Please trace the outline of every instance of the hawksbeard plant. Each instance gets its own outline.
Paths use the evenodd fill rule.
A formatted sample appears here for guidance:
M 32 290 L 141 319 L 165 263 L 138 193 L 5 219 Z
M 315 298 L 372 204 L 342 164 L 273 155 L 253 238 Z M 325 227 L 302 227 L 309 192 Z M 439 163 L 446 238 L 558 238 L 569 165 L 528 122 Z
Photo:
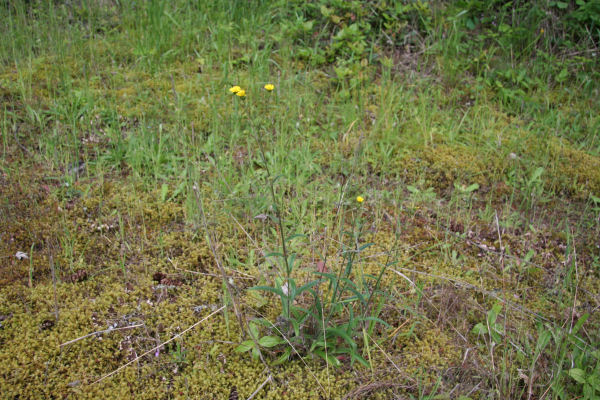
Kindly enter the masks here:
M 288 231 L 284 222 L 284 197 L 277 195 L 277 183 L 282 176 L 274 175 L 267 156 L 266 129 L 258 130 L 255 125 L 251 105 L 255 97 L 250 95 L 246 98 L 247 92 L 241 86 L 233 86 L 228 90 L 244 102 L 245 116 L 260 153 L 261 168 L 265 171 L 271 213 L 264 220 L 274 224 L 278 235 L 278 248 L 264 256 L 272 260 L 277 267 L 276 275 L 269 282 L 248 289 L 273 296 L 278 303 L 277 308 L 281 310 L 275 321 L 270 320 L 256 310 L 257 317 L 248 322 L 249 339 L 244 341 L 235 349 L 239 352 L 251 352 L 255 359 L 264 351 L 276 355 L 273 365 L 282 363 L 293 357 L 317 356 L 336 367 L 346 360 L 370 367 L 369 341 L 377 324 L 387 325 L 379 316 L 383 303 L 383 297 L 380 288 L 381 279 L 391 262 L 385 262 L 377 276 L 356 273 L 353 268 L 360 262 L 360 253 L 373 243 L 362 243 L 363 223 L 361 217 L 366 200 L 360 195 L 353 200 L 344 200 L 346 185 L 341 189 L 339 205 L 337 211 L 342 242 L 334 261 L 329 262 L 327 254 L 322 254 L 322 259 L 312 273 L 313 278 L 305 282 L 298 278 L 295 270 L 300 262 L 300 256 L 290 247 L 292 239 L 307 236 L 294 232 Z M 268 111 L 272 111 L 275 85 L 268 83 L 263 88 L 269 98 L 260 100 L 267 104 Z M 344 216 L 349 211 L 351 216 L 349 225 L 344 226 Z

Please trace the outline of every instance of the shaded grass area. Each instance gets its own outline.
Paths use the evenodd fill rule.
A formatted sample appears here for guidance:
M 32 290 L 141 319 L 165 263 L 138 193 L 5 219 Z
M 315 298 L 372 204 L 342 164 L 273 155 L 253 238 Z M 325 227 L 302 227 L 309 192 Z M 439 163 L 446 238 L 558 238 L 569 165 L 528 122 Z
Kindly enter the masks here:
M 452 2 L 440 16 L 434 8 L 410 9 L 405 42 L 382 45 L 377 32 L 351 29 L 352 16 L 374 22 L 378 13 L 365 15 L 324 2 L 325 9 L 295 5 L 297 20 L 270 2 L 215 2 L 197 3 L 149 1 L 137 3 L 83 2 L 75 9 L 62 2 L 2 4 L 2 31 L 14 39 L 0 44 L 1 189 L 0 292 L 0 391 L 7 398 L 71 397 L 208 398 L 249 397 L 258 389 L 257 398 L 558 398 L 598 395 L 598 353 L 600 168 L 597 89 L 591 82 L 598 70 L 586 59 L 575 69 L 573 57 L 563 59 L 569 75 L 557 80 L 548 69 L 527 78 L 503 75 L 502 57 L 490 59 L 486 75 L 464 62 L 467 42 Z M 246 289 L 278 279 L 277 264 L 268 254 L 280 249 L 278 230 L 304 235 L 288 242 L 299 259 L 295 277 L 301 284 L 310 281 L 316 271 L 335 271 L 344 262 L 344 231 L 351 230 L 354 217 L 363 221 L 361 243 L 374 243 L 360 252 L 350 278 L 360 286 L 392 260 L 381 281 L 380 316 L 389 326 L 377 325 L 370 339 L 355 338 L 370 369 L 341 356 L 339 369 L 316 357 L 292 355 L 281 367 L 272 365 L 286 346 L 263 349 L 266 365 L 234 350 L 247 335 L 236 319 L 231 296 L 248 320 L 262 316 L 276 324 L 281 310 L 274 296 Z M 224 304 L 228 308 L 169 344 L 164 343 Z M 281 176 L 274 188 L 278 204 L 269 196 L 269 174 Z M 227 91 L 232 84 L 244 87 L 247 96 L 240 99 Z M 133 364 L 97 383 L 93 383 L 131 360 Z M 317 25 L 332 37 L 313 36 Z M 307 295 L 296 300 L 301 307 L 311 302 Z M 262 89 L 267 82 L 276 85 L 272 93 Z M 60 345 L 94 332 L 99 332 L 65 346 Z M 28 259 L 14 257 L 18 250 L 27 253 Z M 359 207 L 354 199 L 359 195 L 367 200 Z M 267 326 L 263 334 L 278 334 Z M 216 264 L 224 265 L 226 280 Z

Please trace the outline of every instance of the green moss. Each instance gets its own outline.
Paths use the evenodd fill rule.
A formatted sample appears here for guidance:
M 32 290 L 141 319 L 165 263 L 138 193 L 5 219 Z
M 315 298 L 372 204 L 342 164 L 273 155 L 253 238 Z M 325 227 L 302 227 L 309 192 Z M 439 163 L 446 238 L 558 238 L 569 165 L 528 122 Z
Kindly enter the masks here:
M 402 353 L 398 358 L 401 362 L 407 373 L 415 375 L 423 374 L 425 370 L 428 381 L 425 382 L 429 384 L 436 382 L 438 376 L 434 373 L 443 371 L 451 366 L 455 366 L 459 364 L 461 355 L 461 350 L 446 333 L 434 326 L 419 328 L 418 336 L 404 341 L 404 347 Z
M 579 238 L 561 237 L 551 219 L 536 227 L 535 215 L 553 213 L 559 202 L 536 203 L 526 215 L 488 194 L 491 187 L 502 200 L 525 189 L 532 169 L 542 166 L 545 197 L 566 194 L 569 202 L 600 194 L 599 157 L 577 147 L 596 142 L 584 137 L 594 124 L 594 102 L 573 105 L 549 92 L 546 103 L 560 103 L 558 118 L 583 127 L 565 133 L 563 142 L 537 133 L 554 123 L 509 116 L 490 93 L 477 93 L 476 82 L 470 78 L 466 89 L 446 88 L 423 69 L 411 83 L 395 75 L 375 77 L 375 68 L 356 72 L 351 88 L 327 70 L 305 70 L 303 63 L 288 59 L 285 47 L 266 47 L 251 59 L 248 46 L 236 47 L 237 29 L 248 28 L 225 21 L 208 21 L 211 32 L 226 32 L 223 41 L 204 46 L 205 28 L 180 38 L 187 44 L 161 55 L 145 48 L 135 24 L 123 23 L 116 7 L 100 24 L 102 28 L 58 51 L 41 49 L 25 61 L 0 67 L 0 101 L 7 105 L 1 132 L 0 187 L 0 393 L 8 398 L 227 398 L 235 385 L 240 398 L 247 398 L 267 378 L 263 364 L 233 350 L 243 337 L 232 310 L 214 316 L 173 343 L 149 354 L 101 383 L 92 382 L 192 325 L 224 302 L 223 284 L 192 194 L 185 192 L 192 180 L 201 186 L 210 233 L 214 234 L 216 250 L 228 273 L 254 279 L 234 279 L 244 316 L 254 318 L 253 306 L 273 321 L 281 311 L 275 296 L 266 293 L 266 305 L 249 295 L 248 286 L 271 282 L 280 272 L 263 255 L 280 247 L 276 223 L 252 219 L 257 213 L 272 213 L 271 200 L 264 200 L 264 173 L 254 139 L 240 113 L 246 105 L 256 116 L 255 125 L 266 140 L 268 157 L 286 178 L 278 181 L 277 193 L 286 193 L 281 205 L 290 232 L 307 234 L 289 245 L 299 255 L 294 277 L 299 285 L 315 278 L 315 262 L 327 254 L 329 272 L 345 268 L 342 243 L 337 242 L 337 182 L 342 182 L 349 197 L 368 192 L 365 204 L 345 211 L 344 229 L 352 230 L 351 221 L 360 208 L 366 242 L 375 243 L 359 255 L 350 278 L 366 291 L 364 274 L 377 276 L 388 261 L 396 262 L 381 279 L 382 318 L 392 327 L 377 326 L 372 337 L 383 347 L 370 346 L 373 370 L 346 363 L 338 369 L 328 368 L 320 359 L 296 359 L 272 369 L 274 380 L 256 398 L 291 399 L 342 398 L 356 388 L 376 384 L 364 398 L 420 397 L 416 390 L 376 387 L 377 382 L 420 383 L 427 389 L 443 375 L 442 390 L 457 388 L 453 371 L 476 359 L 481 369 L 472 374 L 478 378 L 501 370 L 485 363 L 490 350 L 482 339 L 468 333 L 502 297 L 519 307 L 503 307 L 509 339 L 527 351 L 535 347 L 536 322 L 518 306 L 542 314 L 557 331 L 568 316 L 591 314 L 584 330 L 591 343 L 598 324 L 593 294 L 598 292 L 597 271 L 593 271 L 596 227 L 587 214 L 571 223 L 592 239 L 582 249 Z M 420 189 L 435 189 L 435 201 L 404 200 L 398 178 Z M 455 184 L 480 184 L 468 204 L 451 196 Z M 510 379 L 529 369 L 531 359 L 517 351 Z M 569 260 L 577 260 L 577 301 L 571 302 Z M 84 159 L 87 168 L 80 177 L 67 176 L 65 164 Z M 483 233 L 490 228 L 490 210 L 499 214 L 502 239 Z M 244 106 L 226 90 L 234 82 L 249 90 Z M 63 347 L 61 343 L 113 326 L 142 325 L 91 336 Z M 257 94 L 265 80 L 278 83 L 268 103 Z M 30 260 L 15 260 L 15 251 L 29 251 L 33 242 L 33 277 L 29 283 Z M 539 358 L 538 380 L 549 379 L 543 368 L 553 369 L 547 353 Z M 505 259 L 473 244 L 506 248 Z M 531 227 L 526 233 L 504 223 L 509 218 Z M 513 348 L 499 344 L 494 350 L 513 356 Z M 297 303 L 308 308 L 313 298 L 306 293 Z M 492 393 L 497 388 L 481 379 L 483 392 Z M 569 238 L 577 251 L 575 259 L 567 254 Z M 348 313 L 344 308 L 333 323 L 344 323 Z M 388 227 L 399 220 L 398 238 Z M 265 30 L 261 42 L 279 33 Z M 446 226 L 461 218 L 459 230 Z M 160 125 L 161 143 L 157 150 L 156 133 Z M 138 9 L 124 10 L 132 19 Z M 535 250 L 528 263 L 519 261 Z M 381 59 L 375 47 L 372 60 Z M 171 200 L 176 188 L 184 190 Z M 267 362 L 277 355 L 266 353 Z
M 592 155 L 590 153 L 574 148 L 568 141 L 551 140 L 549 143 L 549 151 L 552 170 L 550 177 L 548 179 L 552 189 L 558 192 L 563 192 L 576 199 L 583 200 L 587 200 L 590 194 L 598 196 L 600 193 L 600 157 Z
M 490 187 L 498 178 L 503 168 L 503 162 L 499 157 L 472 146 L 454 145 L 435 145 L 407 154 L 395 162 L 394 168 L 397 174 L 403 177 L 405 181 L 412 183 L 422 180 L 425 188 L 432 187 L 441 192 L 448 192 L 453 189 L 453 185 L 456 181 L 467 185 L 476 183 L 483 187 Z

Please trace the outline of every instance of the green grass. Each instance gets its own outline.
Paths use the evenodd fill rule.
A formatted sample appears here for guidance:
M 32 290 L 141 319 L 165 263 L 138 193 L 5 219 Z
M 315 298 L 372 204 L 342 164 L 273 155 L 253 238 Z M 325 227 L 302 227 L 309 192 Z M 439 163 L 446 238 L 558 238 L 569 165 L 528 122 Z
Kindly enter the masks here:
M 224 1 L 80 1 L 73 3 L 56 1 L 4 2 L 0 9 L 0 64 L 0 254 L 0 392 L 6 399 L 54 397 L 227 398 L 236 390 L 241 398 L 254 398 L 593 399 L 600 395 L 598 315 L 600 168 L 598 76 L 599 11 L 593 2 L 514 2 L 512 8 L 495 1 L 448 2 Z M 179 337 L 174 337 L 222 306 L 226 308 Z M 308 284 L 290 300 L 281 288 Z M 247 90 L 242 99 L 227 91 L 234 84 Z M 95 384 L 98 379 L 135 359 L 133 363 Z M 17 260 L 16 251 L 28 252 L 29 259 Z M 262 89 L 267 82 L 275 85 L 273 93 Z M 104 330 L 65 346 L 60 344 Z

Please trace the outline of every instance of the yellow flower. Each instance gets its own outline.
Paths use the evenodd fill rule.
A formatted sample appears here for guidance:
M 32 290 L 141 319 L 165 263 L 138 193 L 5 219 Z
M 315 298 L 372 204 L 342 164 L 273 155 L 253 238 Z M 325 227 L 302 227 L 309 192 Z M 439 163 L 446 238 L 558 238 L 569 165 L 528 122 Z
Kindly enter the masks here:
M 540 34 L 544 34 L 545 31 L 542 27 L 540 30 Z
M 264 89 L 268 91 L 273 91 L 275 87 L 274 85 L 269 83 L 264 86 Z
M 245 97 L 246 95 L 246 94 L 245 90 L 241 89 L 236 92 L 235 91 L 236 96 L 241 97 Z
M 361 196 L 358 196 L 356 199 L 356 200 L 358 203 L 362 203 L 364 200 L 365 199 Z
M 236 94 L 242 90 L 241 87 L 236 85 L 237 86 L 232 86 L 229 90 L 230 93 L 232 93 Z

